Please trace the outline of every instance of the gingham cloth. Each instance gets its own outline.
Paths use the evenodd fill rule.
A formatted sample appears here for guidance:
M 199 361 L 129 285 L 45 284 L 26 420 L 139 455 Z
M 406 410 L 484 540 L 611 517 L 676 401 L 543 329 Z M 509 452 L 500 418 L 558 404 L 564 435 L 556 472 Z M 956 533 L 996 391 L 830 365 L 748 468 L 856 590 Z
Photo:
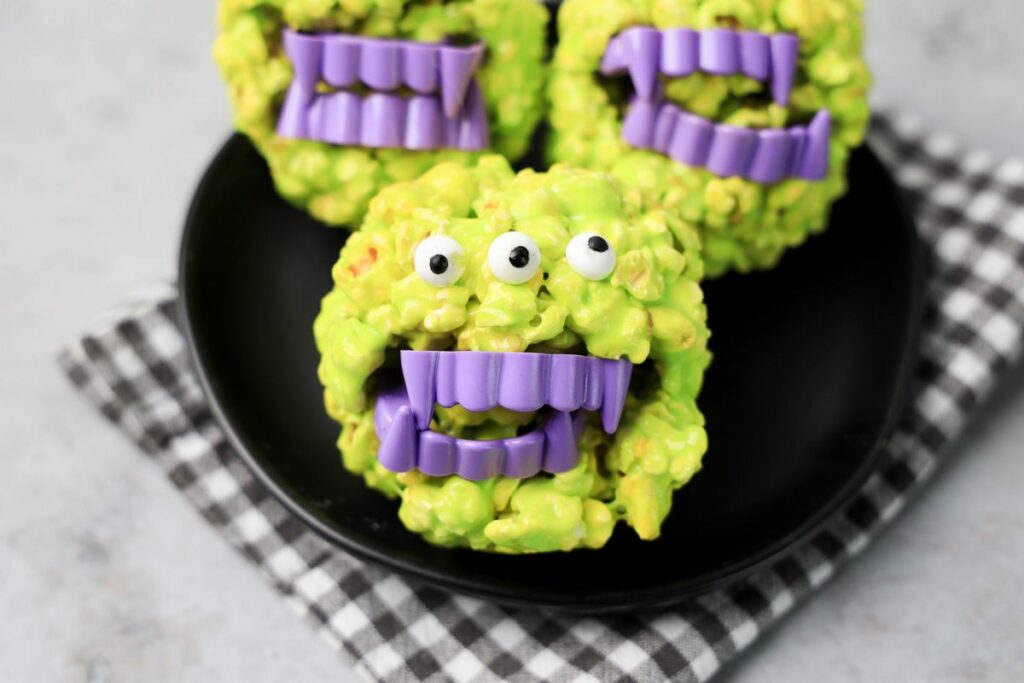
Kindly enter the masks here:
M 926 296 L 926 324 L 912 398 L 876 472 L 853 502 L 793 553 L 746 580 L 664 612 L 588 618 L 510 609 L 426 587 L 355 559 L 318 537 L 282 507 L 236 458 L 209 409 L 186 358 L 185 342 L 175 322 L 173 289 L 150 295 L 112 323 L 90 332 L 63 352 L 59 360 L 74 384 L 163 468 L 169 478 L 224 537 L 263 571 L 283 597 L 366 677 L 383 680 L 642 681 L 663 680 L 704 681 L 837 571 L 838 567 L 865 548 L 874 533 L 898 514 L 912 492 L 930 478 L 946 447 L 1001 372 L 1019 354 L 1024 323 L 1024 162 L 997 163 L 984 153 L 962 153 L 946 137 L 926 135 L 908 119 L 877 116 L 869 138 L 904 187 L 934 258 Z

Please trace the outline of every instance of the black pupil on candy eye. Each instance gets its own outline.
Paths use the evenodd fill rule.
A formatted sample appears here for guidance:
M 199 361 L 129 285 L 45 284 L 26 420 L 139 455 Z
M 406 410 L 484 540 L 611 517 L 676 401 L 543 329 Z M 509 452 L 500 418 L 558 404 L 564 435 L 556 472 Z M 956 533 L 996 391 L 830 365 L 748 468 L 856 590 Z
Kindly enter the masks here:
M 529 250 L 523 246 L 517 246 L 510 251 L 509 260 L 510 264 L 516 268 L 523 268 L 529 263 L 530 259 Z
M 435 274 L 440 275 L 444 273 L 448 270 L 449 263 L 447 257 L 441 254 L 436 254 L 431 257 L 429 263 L 430 270 Z
M 609 250 L 609 246 L 606 240 L 602 237 L 595 235 L 589 238 L 587 242 L 589 249 L 600 254 Z

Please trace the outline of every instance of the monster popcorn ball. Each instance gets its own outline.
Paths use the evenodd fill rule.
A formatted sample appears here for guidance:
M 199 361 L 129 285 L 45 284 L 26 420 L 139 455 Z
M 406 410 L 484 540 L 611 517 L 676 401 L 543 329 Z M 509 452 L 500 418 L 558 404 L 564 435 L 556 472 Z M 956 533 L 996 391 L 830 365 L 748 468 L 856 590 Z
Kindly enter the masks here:
M 267 161 L 279 193 L 327 224 L 358 224 L 371 197 L 387 183 L 412 179 L 442 159 L 469 162 L 483 150 L 493 150 L 514 159 L 523 154 L 541 113 L 547 10 L 534 0 L 463 0 L 451 2 L 364 0 L 222 0 L 219 7 L 220 32 L 213 51 L 228 86 L 237 128 L 250 137 Z
M 442 163 L 417 180 L 388 187 L 373 200 L 361 228 L 350 236 L 333 270 L 334 288 L 325 298 L 314 329 L 327 410 L 341 425 L 339 445 L 345 467 L 388 496 L 401 498 L 399 515 L 405 526 L 435 544 L 509 553 L 528 553 L 603 547 L 620 519 L 644 539 L 656 538 L 671 506 L 672 494 L 698 471 L 708 441 L 695 400 L 709 359 L 698 238 L 690 225 L 659 209 L 650 209 L 608 175 L 557 165 L 545 174 L 527 170 L 515 176 L 506 160 L 493 154 L 470 166 Z
M 871 79 L 862 58 L 861 0 L 655 0 L 641 3 L 628 0 L 565 0 L 559 13 L 560 43 L 556 49 L 549 90 L 553 134 L 549 152 L 553 160 L 610 171 L 627 185 L 640 189 L 701 233 L 708 275 L 772 267 L 786 248 L 802 243 L 811 234 L 824 229 L 831 203 L 844 192 L 846 167 L 851 149 L 862 142 L 868 118 L 867 90 Z

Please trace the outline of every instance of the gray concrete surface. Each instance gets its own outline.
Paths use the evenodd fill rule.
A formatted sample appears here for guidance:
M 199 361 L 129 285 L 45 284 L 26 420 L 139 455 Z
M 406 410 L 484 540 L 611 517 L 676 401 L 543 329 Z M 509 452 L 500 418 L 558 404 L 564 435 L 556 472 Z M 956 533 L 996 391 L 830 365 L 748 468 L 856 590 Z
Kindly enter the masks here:
M 128 0 L 64 3 L 5 0 L 0 5 L 0 43 L 6 47 L 0 74 L 0 397 L 0 550 L 0 676 L 5 680 L 246 680 L 354 680 L 354 676 L 251 568 L 214 534 L 152 466 L 69 389 L 53 364 L 53 353 L 95 317 L 145 284 L 171 277 L 180 223 L 193 183 L 228 129 L 229 113 L 209 55 L 213 3 Z M 935 483 L 873 548 L 722 676 L 727 681 L 1024 680 L 1024 574 L 1024 505 L 1019 490 L 1024 477 L 1024 372 L 1015 371 Z M 1024 155 L 1024 96 L 1019 87 L 1024 55 L 1018 43 L 1024 5 L 1013 0 L 869 0 L 869 52 L 882 98 L 999 155 Z

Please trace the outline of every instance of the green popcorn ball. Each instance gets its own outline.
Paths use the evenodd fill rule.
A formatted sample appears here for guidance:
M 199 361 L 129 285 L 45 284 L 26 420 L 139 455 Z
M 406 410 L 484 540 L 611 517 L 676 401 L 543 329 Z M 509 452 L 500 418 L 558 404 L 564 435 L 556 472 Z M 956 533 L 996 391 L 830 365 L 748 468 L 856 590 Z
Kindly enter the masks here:
M 696 399 L 709 360 L 705 305 L 699 283 L 704 269 L 696 230 L 669 212 L 648 206 L 640 193 L 628 191 L 611 175 L 559 165 L 542 174 L 528 169 L 515 175 L 506 159 L 491 155 L 473 165 L 442 163 L 415 180 L 390 186 L 374 197 L 362 226 L 349 237 L 332 272 L 335 288 L 325 296 L 314 328 L 327 411 L 342 427 L 338 443 L 345 468 L 363 477 L 367 485 L 401 501 L 399 516 L 404 525 L 433 544 L 505 553 L 530 553 L 602 547 L 622 520 L 644 539 L 656 539 L 671 507 L 672 493 L 698 472 L 708 441 Z M 629 360 L 635 365 L 619 428 L 607 434 L 597 413 L 587 413 L 578 445 L 579 461 L 568 471 L 519 479 L 502 476 L 474 482 L 457 476 L 432 477 L 415 470 L 397 474 L 380 465 L 374 415 L 379 386 L 400 375 L 399 349 L 570 353 Z M 539 416 L 496 407 L 482 412 L 436 405 L 430 429 L 453 437 L 490 440 L 512 437 L 530 427 Z M 513 230 L 531 238 L 540 256 L 539 269 L 524 282 L 512 284 L 493 273 L 487 257 L 492 242 Z M 414 266 L 416 249 L 426 238 L 449 237 L 461 245 L 460 274 L 454 281 L 434 285 Z M 594 232 L 605 238 L 615 257 L 612 271 L 582 276 L 566 254 L 573 236 Z
M 697 229 L 702 239 L 708 276 L 717 276 L 731 270 L 743 272 L 773 267 L 787 248 L 794 247 L 825 228 L 831 203 L 846 191 L 845 173 L 851 150 L 862 142 L 870 115 L 866 98 L 871 78 L 862 56 L 861 0 L 565 0 L 558 15 L 561 40 L 556 49 L 548 87 L 551 133 L 548 152 L 552 160 L 607 171 Z M 788 179 L 766 186 L 738 177 L 718 177 L 704 169 L 687 166 L 657 152 L 632 148 L 622 139 L 621 130 L 630 97 L 629 78 L 608 78 L 598 71 L 610 39 L 631 26 L 703 30 L 726 29 L 766 34 L 787 33 L 799 37 L 800 47 L 794 85 L 787 107 L 773 101 L 769 84 L 740 75 L 716 75 L 698 72 L 679 78 L 659 77 L 665 99 L 683 110 L 717 123 L 760 129 L 807 124 L 817 112 L 827 108 L 832 117 L 828 176 L 822 181 Z
M 276 132 L 277 121 L 294 72 L 281 43 L 284 28 L 313 32 L 336 32 L 420 42 L 452 41 L 457 44 L 481 41 L 486 47 L 486 57 L 477 74 L 489 120 L 491 150 L 515 159 L 524 154 L 544 106 L 547 9 L 535 0 L 469 0 L 434 2 L 422 0 L 221 0 L 218 13 L 219 33 L 212 52 L 227 84 L 236 128 L 248 136 L 266 159 L 279 194 L 329 225 L 353 225 L 360 221 L 372 196 L 389 183 L 413 179 L 440 161 L 473 162 L 481 153 L 444 149 L 425 151 L 338 146 L 312 140 L 282 138 Z

